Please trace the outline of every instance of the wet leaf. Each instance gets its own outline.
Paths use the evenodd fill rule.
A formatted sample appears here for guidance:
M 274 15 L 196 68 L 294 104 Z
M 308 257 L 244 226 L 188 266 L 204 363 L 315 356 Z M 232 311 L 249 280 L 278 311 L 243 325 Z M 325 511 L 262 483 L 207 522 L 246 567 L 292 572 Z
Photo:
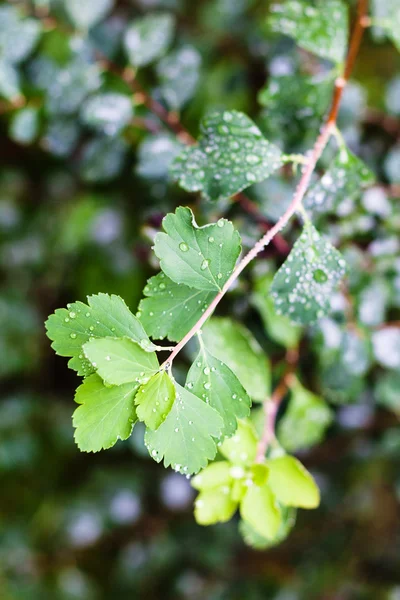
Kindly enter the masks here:
M 202 342 L 200 350 L 188 373 L 186 386 L 192 393 L 206 401 L 211 406 L 222 416 L 224 423 L 222 434 L 229 437 L 237 430 L 237 419 L 243 418 L 248 416 L 250 412 L 251 400 L 234 373 L 222 362 L 214 357 L 205 347 Z
M 73 24 L 79 29 L 84 30 L 88 30 L 103 19 L 111 10 L 114 4 L 114 0 L 97 0 L 94 2 L 91 0 L 65 0 L 64 2 L 67 13 Z
M 144 422 L 149 429 L 156 430 L 164 422 L 172 407 L 176 396 L 176 392 L 174 384 L 170 377 L 165 371 L 161 371 L 149 379 L 149 381 L 140 387 L 136 396 L 135 400 L 137 416 L 139 420 Z
M 264 352 L 250 332 L 241 324 L 229 318 L 212 317 L 203 328 L 203 340 L 206 347 L 211 348 L 214 356 L 228 366 L 235 374 L 251 398 L 255 401 L 262 401 L 270 394 L 271 382 L 271 369 L 270 364 Z
M 49 317 L 46 323 L 47 335 L 52 341 L 52 347 L 59 356 L 72 357 L 68 364 L 71 369 L 77 370 L 79 375 L 87 376 L 96 371 L 83 354 L 82 346 L 91 339 L 96 339 L 108 337 L 127 337 L 137 342 L 143 346 L 152 345 L 141 323 L 130 311 L 122 299 L 115 295 L 99 294 L 88 297 L 88 304 L 77 302 L 67 305 L 67 309 L 57 309 L 54 314 Z
M 76 391 L 75 400 L 80 406 L 73 414 L 73 424 L 76 429 L 75 434 L 75 440 L 80 450 L 86 452 L 95 452 L 112 447 L 119 439 L 123 440 L 129 437 L 137 419 L 134 404 L 134 397 L 139 384 L 133 383 L 117 386 L 106 387 L 99 376 L 94 374 L 87 378 Z
M 177 397 L 171 410 L 166 419 L 156 431 L 146 430 L 145 443 L 153 459 L 160 463 L 164 458 L 164 467 L 172 466 L 173 469 L 186 475 L 195 474 L 207 465 L 208 461 L 214 458 L 217 450 L 216 441 L 220 438 L 223 425 L 223 420 L 217 412 L 204 402 L 176 383 Z
M 157 66 L 157 73 L 160 83 L 160 90 L 163 97 L 168 106 L 173 110 L 180 110 L 193 95 L 197 87 L 200 76 L 201 56 L 197 50 L 191 46 L 185 46 L 175 51 L 162 59 Z
M 210 200 L 217 201 L 234 195 L 253 184 L 264 180 L 282 166 L 282 156 L 280 150 L 265 139 L 256 125 L 245 115 L 237 111 L 214 111 L 204 118 L 200 126 L 201 133 L 197 146 L 186 148 L 174 161 L 171 168 L 172 175 L 185 190 L 193 192 L 201 191 L 204 197 Z
M 127 337 L 122 338 L 110 337 L 106 337 L 98 339 L 91 339 L 82 346 L 84 354 L 96 371 L 106 384 L 113 385 L 120 385 L 133 382 L 142 383 L 148 379 L 157 372 L 159 365 L 155 352 L 148 352 L 141 347 L 139 343 Z
M 149 279 L 144 289 L 145 298 L 140 302 L 137 315 L 149 335 L 154 339 L 160 340 L 166 338 L 172 341 L 180 341 L 196 323 L 217 293 L 194 289 L 182 284 L 178 284 L 169 279 L 164 273 L 160 273 Z
M 276 274 L 273 280 L 270 291 L 278 314 L 286 314 L 294 323 L 305 324 L 311 323 L 329 313 L 331 296 L 336 289 L 345 272 L 345 262 L 341 255 L 326 239 L 322 237 L 311 224 L 306 224 L 300 237 L 296 242 L 288 258 Z
M 171 43 L 174 32 L 174 20 L 171 14 L 161 12 L 156 14 L 150 14 L 135 20 L 131 23 L 126 32 L 124 40 L 125 46 L 129 61 L 134 67 L 139 67 L 144 66 L 152 62 L 164 54 Z
M 340 0 L 317 0 L 314 7 L 306 0 L 288 0 L 284 4 L 274 5 L 269 20 L 269 25 L 273 31 L 294 38 L 300 46 L 310 52 L 336 63 L 342 63 L 346 55 L 348 38 L 348 7 Z
M 304 206 L 312 211 L 316 213 L 325 213 L 333 211 L 344 201 L 349 201 L 356 198 L 361 195 L 363 188 L 373 184 L 375 180 L 374 174 L 370 171 L 363 161 L 348 150 L 342 150 L 337 155 L 329 168 L 320 180 L 311 187 L 304 200 Z
M 89 127 L 107 135 L 115 135 L 131 121 L 133 114 L 133 107 L 131 99 L 127 95 L 109 92 L 95 95 L 89 98 L 82 107 L 81 116 L 82 122 Z
M 206 225 L 202 227 L 197 226 L 191 209 L 179 206 L 174 213 L 170 213 L 163 220 L 163 226 L 165 233 L 158 233 L 155 239 L 155 252 L 160 260 L 160 265 L 165 274 L 178 284 L 184 284 L 199 290 L 212 291 L 220 291 L 233 270 L 241 250 L 241 241 L 240 236 L 231 223 L 225 219 L 219 219 L 218 223 Z

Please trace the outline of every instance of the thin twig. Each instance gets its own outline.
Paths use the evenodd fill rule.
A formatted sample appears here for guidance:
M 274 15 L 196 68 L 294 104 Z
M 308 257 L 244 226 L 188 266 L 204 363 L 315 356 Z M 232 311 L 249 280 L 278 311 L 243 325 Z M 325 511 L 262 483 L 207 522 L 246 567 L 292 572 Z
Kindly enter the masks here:
M 271 442 L 275 437 L 275 425 L 276 419 L 280 405 L 286 394 L 290 386 L 298 363 L 299 353 L 298 348 L 294 349 L 289 349 L 286 354 L 286 371 L 283 377 L 271 396 L 264 401 L 263 406 L 265 417 L 263 432 L 257 447 L 256 463 L 263 462 L 267 450 Z
M 165 363 L 171 363 L 193 336 L 197 333 L 212 314 L 223 297 L 245 268 L 273 239 L 287 224 L 292 216 L 296 213 L 301 204 L 310 182 L 318 161 L 330 138 L 335 129 L 338 112 L 343 93 L 351 74 L 360 45 L 364 29 L 362 24 L 363 18 L 367 13 L 368 0 L 359 0 L 358 4 L 357 17 L 352 36 L 348 55 L 343 76 L 336 79 L 332 105 L 326 121 L 308 158 L 308 162 L 305 167 L 293 198 L 287 210 L 273 227 L 261 238 L 244 258 L 238 264 L 220 291 L 205 311 L 199 320 L 175 348 Z

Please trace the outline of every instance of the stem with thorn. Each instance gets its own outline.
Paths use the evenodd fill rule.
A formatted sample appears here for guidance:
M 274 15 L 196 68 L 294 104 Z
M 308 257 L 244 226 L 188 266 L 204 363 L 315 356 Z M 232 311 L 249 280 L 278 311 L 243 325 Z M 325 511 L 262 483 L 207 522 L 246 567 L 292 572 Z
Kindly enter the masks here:
M 350 77 L 361 42 L 364 29 L 363 22 L 367 12 L 368 0 L 358 0 L 357 16 L 351 40 L 343 75 L 336 79 L 331 109 L 312 150 L 309 156 L 293 198 L 288 208 L 278 221 L 255 245 L 240 261 L 222 288 L 194 326 L 177 345 L 166 362 L 171 363 L 193 336 L 197 333 L 212 314 L 219 303 L 231 286 L 250 262 L 260 253 L 287 224 L 291 218 L 300 208 L 318 161 L 335 130 L 339 108 L 344 90 Z

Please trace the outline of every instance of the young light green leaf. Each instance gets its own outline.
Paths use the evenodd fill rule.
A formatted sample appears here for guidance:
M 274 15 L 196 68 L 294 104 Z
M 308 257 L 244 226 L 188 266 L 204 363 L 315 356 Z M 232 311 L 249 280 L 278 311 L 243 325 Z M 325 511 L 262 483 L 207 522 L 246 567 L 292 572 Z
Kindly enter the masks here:
M 102 20 L 112 9 L 114 2 L 113 0 L 96 0 L 94 3 L 93 0 L 65 0 L 64 2 L 67 13 L 72 22 L 77 28 L 86 31 Z
M 108 92 L 95 95 L 89 98 L 84 104 L 81 111 L 81 119 L 83 123 L 89 127 L 107 135 L 115 135 L 119 132 L 131 121 L 133 114 L 133 105 L 131 100 L 127 95 L 113 92 Z
M 201 341 L 199 354 L 188 372 L 186 386 L 191 392 L 208 403 L 222 416 L 224 422 L 223 435 L 229 437 L 237 430 L 237 419 L 246 417 L 250 414 L 251 400 L 247 393 L 233 372 L 224 363 L 217 359 L 207 350 Z
M 196 89 L 200 76 L 201 56 L 195 48 L 187 45 L 173 52 L 161 60 L 157 66 L 157 72 L 161 85 L 161 93 L 168 106 L 173 110 L 179 111 L 193 95 Z
M 212 317 L 202 329 L 203 333 L 202 339 L 206 347 L 211 348 L 214 356 L 228 366 L 235 374 L 253 401 L 262 401 L 270 394 L 271 382 L 271 371 L 269 362 L 265 354 L 251 333 L 242 325 L 228 318 L 218 318 Z
M 251 297 L 252 304 L 260 313 L 266 331 L 271 339 L 287 348 L 295 348 L 299 343 L 302 333 L 302 329 L 291 322 L 289 318 L 284 315 L 280 315 L 276 312 L 272 298 L 268 295 L 273 279 L 271 275 L 266 274 L 256 280 L 253 293 Z
M 176 394 L 175 386 L 167 372 L 161 371 L 156 374 L 145 384 L 140 387 L 135 399 L 136 409 L 137 416 L 139 420 L 144 422 L 149 429 L 156 430 L 164 422 L 170 411 L 175 400 Z
M 333 418 L 333 414 L 331 409 L 323 399 L 307 390 L 300 383 L 296 383 L 291 389 L 291 395 L 289 404 L 283 417 L 280 421 L 278 427 L 278 438 L 280 442 L 287 451 L 292 452 L 311 447 L 321 441 L 324 435 L 326 430 L 332 422 Z
M 155 239 L 155 252 L 159 259 L 161 267 L 165 274 L 178 284 L 183 284 L 200 290 L 211 291 L 220 291 L 232 272 L 241 250 L 241 239 L 239 234 L 234 228 L 231 222 L 221 218 L 217 223 L 199 227 L 196 223 L 192 211 L 185 207 L 178 207 L 175 212 L 167 215 L 163 220 L 163 227 L 166 233 L 158 233 Z
M 135 341 L 127 337 L 121 338 L 109 337 L 98 339 L 92 339 L 83 345 L 83 351 L 86 357 L 106 384 L 113 385 L 120 385 L 133 382 L 142 383 L 157 372 L 159 365 L 156 354 L 145 350 Z
M 270 291 L 278 314 L 285 314 L 295 323 L 305 324 L 314 322 L 329 312 L 331 297 L 345 273 L 345 262 L 340 253 L 325 238 L 321 237 L 312 224 L 306 224 L 301 235 L 295 244 L 288 258 L 276 274 L 273 280 Z
M 253 425 L 249 420 L 238 421 L 238 427 L 234 436 L 225 440 L 219 448 L 219 452 L 234 465 L 245 466 L 251 466 L 255 460 L 257 452 L 257 445 L 258 439 Z
M 87 452 L 95 452 L 112 447 L 118 439 L 125 440 L 130 436 L 133 426 L 137 419 L 134 404 L 134 397 L 138 387 L 138 383 L 132 383 L 119 386 L 106 387 L 99 376 L 95 374 L 87 378 L 77 390 L 75 400 L 80 405 L 73 414 L 73 424 L 76 429 L 75 434 L 75 440 L 80 450 Z
M 156 14 L 150 14 L 134 20 L 128 28 L 125 35 L 124 42 L 129 61 L 134 67 L 139 67 L 144 66 L 152 62 L 164 54 L 171 43 L 174 33 L 174 20 L 171 14 L 161 12 Z
M 229 485 L 232 483 L 231 466 L 229 462 L 225 461 L 218 461 L 220 462 L 215 462 L 209 465 L 191 480 L 191 485 L 197 490 L 203 491 L 215 488 L 224 485 Z
M 325 213 L 333 211 L 344 201 L 350 201 L 360 195 L 364 188 L 374 183 L 375 179 L 374 175 L 362 160 L 346 149 L 343 149 L 337 154 L 330 167 L 319 181 L 310 188 L 304 200 L 304 206 L 316 213 L 322 212 Z
M 316 0 L 315 6 L 311 6 L 308 0 L 287 0 L 284 4 L 274 5 L 269 20 L 270 28 L 277 33 L 286 35 L 295 39 L 300 46 L 310 52 L 336 63 L 342 63 L 347 51 L 348 29 L 348 7 L 340 0 Z
M 182 387 L 176 384 L 177 398 L 167 418 L 156 431 L 146 430 L 145 443 L 151 456 L 159 463 L 164 458 L 164 467 L 170 466 L 177 471 L 186 475 L 195 474 L 207 465 L 208 461 L 213 459 L 216 453 L 216 440 L 220 438 L 223 427 L 223 421 L 221 417 L 214 409 Z
M 268 539 L 274 539 L 277 535 L 282 523 L 282 516 L 280 508 L 268 484 L 265 484 L 260 487 L 254 484 L 249 487 L 240 504 L 240 513 L 243 520 L 245 522 L 261 536 Z
M 219 522 L 226 522 L 230 520 L 236 511 L 238 503 L 231 498 L 229 486 L 220 486 L 215 488 L 202 491 L 197 498 L 195 502 L 195 506 L 194 515 L 197 523 L 205 526 L 215 524 Z
M 282 155 L 279 149 L 267 141 L 253 121 L 244 114 L 237 111 L 214 111 L 204 118 L 201 124 L 201 135 L 197 146 L 186 148 L 174 161 L 171 168 L 172 177 L 179 181 L 180 186 L 190 192 L 202 191 L 204 197 L 210 200 L 217 201 L 234 195 L 253 184 L 264 180 L 282 166 Z
M 279 529 L 274 539 L 269 539 L 260 535 L 247 521 L 240 521 L 239 526 L 239 531 L 247 545 L 258 550 L 264 550 L 278 545 L 286 539 L 296 523 L 296 510 L 290 507 L 281 507 L 282 521 Z
M 52 341 L 52 347 L 59 356 L 72 357 L 68 364 L 70 368 L 76 370 L 79 375 L 88 376 L 96 370 L 85 357 L 81 347 L 91 339 L 97 339 L 107 337 L 127 337 L 141 344 L 144 349 L 151 348 L 151 343 L 141 323 L 130 311 L 123 300 L 119 296 L 100 293 L 96 295 L 88 297 L 88 305 L 78 302 L 67 305 L 67 309 L 57 309 L 54 314 L 49 317 L 46 323 L 47 335 Z
M 273 493 L 282 505 L 310 509 L 318 507 L 320 502 L 320 493 L 318 487 L 310 474 L 296 458 L 286 455 L 268 461 L 267 465 L 270 469 L 268 483 Z
M 159 274 L 149 279 L 144 289 L 145 298 L 140 302 L 137 315 L 148 333 L 154 339 L 160 340 L 166 338 L 172 341 L 180 341 L 197 322 L 216 295 L 216 291 L 212 292 L 191 288 L 185 285 L 175 283 L 163 273 Z

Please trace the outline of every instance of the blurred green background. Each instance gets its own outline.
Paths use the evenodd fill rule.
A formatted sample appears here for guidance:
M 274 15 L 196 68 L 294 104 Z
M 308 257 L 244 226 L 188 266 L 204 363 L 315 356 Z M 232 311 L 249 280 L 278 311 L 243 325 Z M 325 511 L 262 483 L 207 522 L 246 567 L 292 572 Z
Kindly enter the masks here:
M 332 339 L 344 323 L 336 313 L 303 341 L 302 368 L 313 388 L 335 404 L 336 419 L 325 441 L 299 455 L 321 485 L 323 501 L 318 511 L 300 511 L 294 532 L 281 546 L 259 553 L 245 546 L 237 531 L 237 522 L 206 528 L 196 526 L 192 513 L 194 493 L 187 479 L 152 462 L 143 445 L 143 430 L 137 425 L 130 439 L 99 455 L 80 454 L 74 444 L 71 417 L 77 378 L 64 359 L 55 356 L 44 333 L 44 320 L 56 308 L 99 291 L 120 294 L 135 313 L 146 279 L 158 270 L 150 245 L 165 213 L 182 204 L 191 204 L 201 223 L 224 214 L 233 219 L 248 246 L 261 235 L 258 224 L 236 204 L 206 205 L 180 189 L 168 179 L 167 166 L 181 145 L 175 136 L 134 96 L 134 117 L 116 133 L 90 127 L 81 112 L 86 99 L 101 89 L 132 96 L 128 83 L 104 66 L 103 55 L 121 67 L 128 65 L 121 42 L 128 23 L 140 15 L 159 10 L 169 11 L 178 19 L 173 48 L 191 47 L 190 72 L 173 65 L 149 66 L 139 71 L 140 85 L 166 107 L 180 109 L 185 126 L 195 136 L 205 109 L 218 107 L 241 110 L 253 117 L 266 134 L 289 152 L 303 152 L 312 145 L 326 106 L 323 89 L 316 84 L 317 104 L 305 111 L 300 93 L 278 96 L 263 109 L 257 101 L 258 91 L 278 76 L 323 75 L 327 65 L 299 50 L 289 39 L 270 34 L 266 28 L 267 0 L 115 0 L 107 16 L 88 32 L 76 32 L 62 0 L 0 3 L 0 482 L 0 600 L 208 599 L 213 600 L 400 600 L 400 431 L 400 343 L 397 335 L 380 340 L 389 354 L 370 356 L 370 333 L 366 334 L 367 359 L 358 346 L 332 345 Z M 351 268 L 349 287 L 351 316 L 365 331 L 396 331 L 400 317 L 400 141 L 400 55 L 376 30 L 366 34 L 354 76 L 345 96 L 338 122 L 348 144 L 374 171 L 380 183 L 355 201 L 343 202 L 336 219 L 318 216 L 321 230 L 328 232 L 345 253 Z M 252 290 L 246 276 L 220 309 L 246 322 L 273 359 L 283 357 L 284 349 L 270 342 L 252 302 Z M 294 183 L 291 174 L 283 173 L 248 191 L 264 216 L 275 221 L 290 198 Z M 274 270 L 281 260 L 273 247 L 263 254 L 255 269 Z M 291 244 L 298 230 L 295 222 L 284 235 Z M 12 26 L 11 11 L 21 14 Z

